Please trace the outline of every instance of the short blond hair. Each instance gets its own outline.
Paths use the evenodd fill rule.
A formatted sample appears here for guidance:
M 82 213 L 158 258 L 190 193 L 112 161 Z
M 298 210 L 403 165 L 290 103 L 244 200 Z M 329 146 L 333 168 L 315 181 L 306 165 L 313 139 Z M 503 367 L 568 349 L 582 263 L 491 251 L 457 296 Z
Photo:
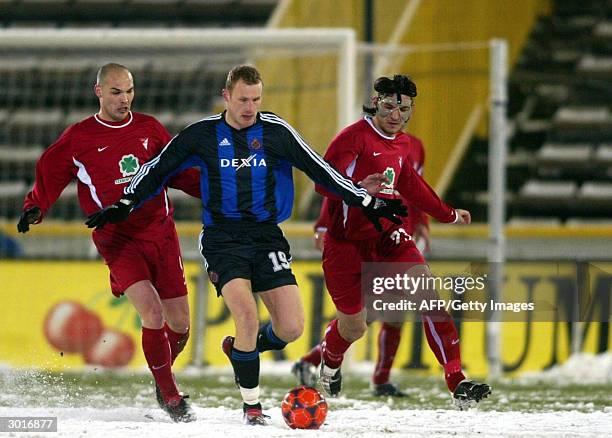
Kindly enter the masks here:
M 237 82 L 241 80 L 245 82 L 248 85 L 255 85 L 259 83 L 263 83 L 261 76 L 259 72 L 255 67 L 247 65 L 238 65 L 230 70 L 227 76 L 225 87 L 226 90 L 231 91 L 234 87 Z

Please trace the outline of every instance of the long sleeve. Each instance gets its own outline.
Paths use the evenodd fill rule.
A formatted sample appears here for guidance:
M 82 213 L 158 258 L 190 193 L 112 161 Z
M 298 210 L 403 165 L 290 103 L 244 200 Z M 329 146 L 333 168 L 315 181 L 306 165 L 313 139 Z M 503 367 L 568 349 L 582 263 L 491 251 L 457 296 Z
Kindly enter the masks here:
M 424 179 L 425 159 L 425 149 L 420 139 L 411 135 L 412 143 L 411 142 L 412 150 L 410 154 L 413 158 L 413 166 L 417 173 Z M 409 215 L 408 217 L 412 219 L 413 228 L 420 224 L 424 225 L 425 227 L 429 228 L 429 216 L 421 210 L 408 203 Z
M 343 130 L 331 142 L 325 154 L 324 158 L 345 176 L 352 179 L 352 172 L 351 170 L 362 151 L 362 142 L 356 141 L 351 132 L 347 130 Z M 332 192 L 326 187 L 318 184 L 315 189 L 322 195 L 331 199 L 339 200 L 341 199 L 336 193 Z
M 200 172 L 196 169 L 187 169 L 181 172 L 177 172 L 169 177 L 166 186 L 180 190 L 196 198 L 201 198 L 200 177 Z M 156 120 L 157 124 L 156 123 L 159 139 L 158 153 L 160 153 L 167 144 L 171 141 L 172 136 L 164 126 Z
M 35 207 L 40 208 L 42 214 L 39 222 L 58 198 L 66 186 L 76 177 L 77 169 L 72 159 L 70 142 L 71 132 L 71 128 L 67 128 L 62 134 L 55 143 L 45 150 L 39 159 L 36 165 L 35 176 L 35 182 L 32 189 L 26 196 L 24 201 L 23 210 Z
M 167 185 L 173 188 L 178 189 L 188 194 L 193 197 L 197 198 L 201 198 L 200 176 L 200 172 L 196 169 L 187 169 L 169 178 Z
M 197 143 L 195 133 L 188 127 L 172 139 L 156 157 L 144 164 L 133 178 L 129 186 L 125 188 L 124 193 L 134 195 L 138 203 L 143 202 L 155 195 L 173 174 L 189 167 L 189 160 L 193 153 L 194 148 Z
M 361 205 L 364 200 L 370 198 L 366 190 L 358 186 L 352 181 L 341 174 L 310 147 L 298 133 L 287 122 L 272 114 L 262 114 L 261 119 L 266 121 L 284 126 L 282 132 L 283 137 L 281 143 L 285 149 L 282 152 L 292 163 L 296 167 L 301 170 L 316 183 L 329 189 L 336 193 L 349 205 L 356 206 Z
M 442 223 L 450 223 L 456 221 L 456 213 L 454 209 L 442 201 L 435 192 L 420 175 L 419 176 L 410 163 L 405 163 L 402 169 L 397 187 L 400 194 L 411 204 L 415 207 L 432 216 Z

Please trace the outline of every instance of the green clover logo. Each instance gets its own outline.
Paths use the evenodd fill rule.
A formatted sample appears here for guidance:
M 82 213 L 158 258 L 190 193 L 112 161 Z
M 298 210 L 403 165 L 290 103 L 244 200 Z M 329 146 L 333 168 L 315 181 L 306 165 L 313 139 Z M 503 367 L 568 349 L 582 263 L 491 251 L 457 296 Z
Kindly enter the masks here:
M 132 154 L 124 155 L 121 159 L 119 163 L 119 167 L 121 172 L 124 177 L 129 176 L 136 174 L 140 166 L 137 158 Z
M 380 191 L 381 193 L 388 194 L 392 194 L 394 193 L 394 189 L 395 171 L 392 167 L 387 167 L 383 173 L 388 179 L 389 183 L 384 183 L 383 185 L 385 188 Z
M 388 186 L 393 187 L 394 183 L 395 173 L 394 169 L 390 167 L 387 167 L 384 173 L 384 175 L 388 178 L 389 182 L 389 183 L 385 184 Z

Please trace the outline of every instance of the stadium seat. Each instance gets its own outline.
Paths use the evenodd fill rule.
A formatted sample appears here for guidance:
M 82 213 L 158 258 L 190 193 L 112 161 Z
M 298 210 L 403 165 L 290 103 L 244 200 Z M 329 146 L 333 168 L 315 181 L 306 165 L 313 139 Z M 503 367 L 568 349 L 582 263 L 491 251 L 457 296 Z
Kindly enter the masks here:
M 0 197 L 3 198 L 21 197 L 26 195 L 27 189 L 27 184 L 23 181 L 12 181 L 10 182 L 0 182 Z
M 2 168 L 4 164 L 9 162 L 18 164 L 33 163 L 37 161 L 43 151 L 42 147 L 17 148 L 9 145 L 0 145 L 0 168 Z
M 587 144 L 557 144 L 547 143 L 538 151 L 537 156 L 538 164 L 547 165 L 555 165 L 571 167 L 577 166 L 582 167 L 588 164 L 591 158 L 593 149 L 591 145 Z
M 566 178 L 570 177 L 575 178 L 583 175 L 586 177 L 592 176 L 592 161 L 593 149 L 591 145 L 587 144 L 561 144 L 547 143 L 538 151 L 535 157 L 536 170 L 539 177 Z
M 612 39 L 612 21 L 603 21 L 598 23 L 595 27 L 593 31 L 593 34 L 598 37 L 604 38 L 608 38 Z
M 71 126 L 71 125 L 91 116 L 97 112 L 97 109 L 93 108 L 85 110 L 75 110 L 68 113 L 64 121 L 65 127 Z
M 10 116 L 7 124 L 8 136 L 8 140 L 15 143 L 28 144 L 48 144 L 52 143 L 64 127 L 64 115 L 63 111 L 59 109 L 50 110 L 31 110 L 17 110 Z
M 542 83 L 535 86 L 535 92 L 538 97 L 554 102 L 562 102 L 567 100 L 570 94 L 570 86 L 566 84 L 562 84 Z
M 93 58 L 89 58 L 81 56 L 75 56 L 73 57 L 61 57 L 45 58 L 38 61 L 37 66 L 41 71 L 63 73 L 81 73 L 88 70 L 95 70 L 98 66 L 98 61 Z
M 612 116 L 609 109 L 606 107 L 601 106 L 599 107 L 561 107 L 556 113 L 554 117 L 554 122 L 557 124 L 579 124 L 584 125 L 612 123 Z
M 5 145 L 0 145 L 0 181 L 22 181 L 29 183 L 34 180 L 36 162 L 42 153 L 44 148 L 37 146 Z
M 532 212 L 536 214 L 541 214 L 545 212 L 552 213 L 567 210 L 575 198 L 577 187 L 576 182 L 558 181 L 546 181 L 528 180 L 521 188 L 515 202 L 522 215 Z
M 24 181 L 0 181 L 0 209 L 3 213 L 3 217 L 11 220 L 19 216 L 23 200 L 28 188 Z
M 576 182 L 572 181 L 545 181 L 530 179 L 520 189 L 511 206 L 510 210 L 513 215 L 530 217 L 545 216 L 556 216 L 563 219 L 573 207 L 575 203 L 577 188 Z
M 601 144 L 597 149 L 594 155 L 595 164 L 602 165 L 612 166 L 612 143 L 610 144 Z
M 577 207 L 581 213 L 585 215 L 599 217 L 601 216 L 612 217 L 612 183 L 608 182 L 586 182 L 579 189 L 577 197 Z
M 0 73 L 19 71 L 27 70 L 37 68 L 39 60 L 32 56 L 17 56 L 9 58 L 0 57 Z
M 521 188 L 519 193 L 522 198 L 535 200 L 539 199 L 564 201 L 570 199 L 575 196 L 577 189 L 576 183 L 572 182 L 554 181 L 542 181 L 530 180 Z
M 588 182 L 583 184 L 578 192 L 578 198 L 585 200 L 590 200 L 605 201 L 612 204 L 612 183 L 606 182 Z
M 57 125 L 63 121 L 64 113 L 58 109 L 53 110 L 16 110 L 9 119 L 9 124 L 17 126 L 46 125 Z
M 580 60 L 577 66 L 578 73 L 589 77 L 605 79 L 612 77 L 612 56 L 599 56 L 585 55 Z

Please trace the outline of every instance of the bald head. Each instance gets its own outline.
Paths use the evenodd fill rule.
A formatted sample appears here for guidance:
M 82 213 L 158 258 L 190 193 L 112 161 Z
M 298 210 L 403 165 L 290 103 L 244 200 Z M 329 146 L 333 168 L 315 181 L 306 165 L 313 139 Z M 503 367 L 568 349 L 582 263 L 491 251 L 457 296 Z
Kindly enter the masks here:
M 119 73 L 127 73 L 127 75 L 132 76 L 128 68 L 120 64 L 114 63 L 108 63 L 99 68 L 97 73 L 96 84 L 101 86 L 110 74 Z
M 117 122 L 123 120 L 130 115 L 131 105 L 134 95 L 134 86 L 132 76 L 130 72 L 125 66 L 114 63 L 109 63 L 100 68 L 97 75 L 97 82 L 94 88 L 95 95 L 99 98 L 100 108 L 99 117 L 104 120 Z

